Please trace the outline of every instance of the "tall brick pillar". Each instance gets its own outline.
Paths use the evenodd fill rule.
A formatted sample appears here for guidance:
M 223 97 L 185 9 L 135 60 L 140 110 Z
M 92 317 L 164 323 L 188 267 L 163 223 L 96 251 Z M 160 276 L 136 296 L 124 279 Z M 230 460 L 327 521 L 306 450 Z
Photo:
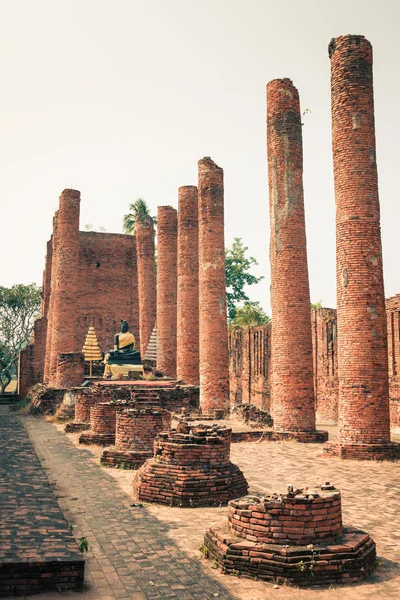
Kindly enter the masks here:
M 57 232 L 58 210 L 53 216 L 53 232 L 51 238 L 51 263 L 50 286 L 48 301 L 47 328 L 45 357 L 44 374 L 44 383 L 49 384 L 51 378 L 50 374 L 53 373 L 55 379 L 56 364 L 56 360 L 52 363 L 52 344 L 53 322 L 54 290 L 56 286 L 55 280 L 56 274 L 56 268 L 55 268 L 57 257 L 57 248 L 56 248 Z
M 150 218 L 142 217 L 136 223 L 137 274 L 138 280 L 139 314 L 140 350 L 143 361 L 151 335 L 156 324 L 156 270 L 155 257 L 154 226 L 153 222 Z
M 393 458 L 398 451 L 398 445 L 390 443 L 388 381 L 387 332 L 383 279 L 377 170 L 376 162 L 371 43 L 362 36 L 347 35 L 333 39 L 330 43 L 332 106 L 332 139 L 336 209 L 337 291 L 338 359 L 339 397 L 339 444 L 336 450 L 341 457 L 370 459 Z
M 177 287 L 177 378 L 188 384 L 199 385 L 199 293 L 198 272 L 199 268 L 198 255 L 198 199 L 197 186 L 183 186 L 178 189 L 178 224 Z
M 198 172 L 199 266 L 199 333 L 200 385 L 200 404 L 203 414 L 212 413 L 216 410 L 229 411 L 229 370 L 228 337 L 226 302 L 224 227 L 224 201 L 223 170 L 214 163 L 208 156 L 198 162 Z
M 274 414 L 274 426 L 277 431 L 298 432 L 315 431 L 315 415 L 313 377 L 313 362 L 310 297 L 307 261 L 303 185 L 302 130 L 299 97 L 297 90 L 289 79 L 276 79 L 267 84 L 267 140 L 271 233 L 270 244 L 272 325 L 272 379 L 271 392 Z
M 166 375 L 175 378 L 176 374 L 177 328 L 177 210 L 170 206 L 159 206 L 157 222 L 158 231 L 157 276 L 157 368 Z
M 49 385 L 62 388 L 80 384 L 83 380 L 75 381 L 76 377 L 69 373 L 67 367 L 63 369 L 62 374 L 57 374 L 57 362 L 60 354 L 77 352 L 77 290 L 79 279 L 79 267 L 78 263 L 79 253 L 79 229 L 80 191 L 67 189 L 61 193 L 57 221 L 56 248 L 56 260 L 52 267 L 52 280 L 55 284 L 52 288 L 53 299 L 52 304 L 51 364 L 51 370 L 49 376 Z

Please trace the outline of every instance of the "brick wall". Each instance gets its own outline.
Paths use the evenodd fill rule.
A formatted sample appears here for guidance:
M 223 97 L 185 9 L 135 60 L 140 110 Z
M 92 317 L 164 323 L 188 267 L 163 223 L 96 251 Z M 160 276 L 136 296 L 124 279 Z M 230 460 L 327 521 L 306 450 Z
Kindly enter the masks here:
M 317 420 L 322 423 L 329 424 L 336 424 L 338 420 L 338 408 L 337 343 L 336 310 L 326 308 L 312 310 L 313 357 L 314 363 L 314 385 L 317 414 Z
M 396 431 L 400 431 L 400 293 L 386 300 L 387 321 L 388 331 L 388 356 L 389 386 L 390 408 L 390 416 L 391 428 Z
M 251 403 L 264 410 L 271 408 L 270 403 L 269 377 L 271 365 L 271 347 L 270 343 L 271 325 L 249 328 L 238 328 L 230 330 L 229 335 L 230 384 L 230 400 L 231 406 L 242 404 Z

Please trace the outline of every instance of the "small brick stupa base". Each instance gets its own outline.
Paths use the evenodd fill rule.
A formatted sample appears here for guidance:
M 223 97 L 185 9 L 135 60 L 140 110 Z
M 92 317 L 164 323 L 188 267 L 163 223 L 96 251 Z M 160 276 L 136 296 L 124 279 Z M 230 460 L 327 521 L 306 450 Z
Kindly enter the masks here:
M 130 406 L 130 402 L 126 400 L 120 400 L 118 401 L 101 402 L 90 408 L 90 431 L 82 433 L 79 439 L 80 444 L 90 444 L 102 446 L 109 446 L 114 445 L 115 441 L 116 423 L 116 414 Z
M 231 429 L 215 425 L 211 426 L 199 425 L 191 428 L 187 423 L 180 423 L 177 429 L 158 435 L 154 443 L 154 459 L 148 461 L 138 470 L 133 485 L 133 495 L 135 499 L 174 506 L 189 507 L 221 505 L 248 492 L 248 485 L 244 476 L 238 467 L 230 462 Z
M 224 573 L 249 576 L 258 579 L 300 586 L 359 582 L 374 570 L 376 559 L 375 543 L 367 533 L 351 528 L 342 528 L 341 493 L 328 483 L 318 488 L 295 490 L 289 485 L 287 494 L 274 494 L 270 496 L 250 495 L 230 502 L 228 521 L 220 526 L 214 526 L 206 533 L 204 542 L 207 556 L 216 561 Z
M 154 439 L 160 432 L 168 432 L 171 428 L 171 413 L 166 410 L 149 407 L 125 409 L 124 411 L 116 415 L 116 428 L 115 447 L 106 449 L 103 453 L 100 461 L 103 466 L 110 467 L 123 467 L 129 469 L 137 469 L 149 458 L 153 456 Z

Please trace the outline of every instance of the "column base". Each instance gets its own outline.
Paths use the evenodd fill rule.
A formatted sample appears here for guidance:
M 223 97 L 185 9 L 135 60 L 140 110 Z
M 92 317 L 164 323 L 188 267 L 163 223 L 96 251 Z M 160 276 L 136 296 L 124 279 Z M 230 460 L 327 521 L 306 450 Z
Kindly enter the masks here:
M 113 446 L 115 443 L 115 434 L 105 433 L 104 434 L 100 433 L 89 432 L 87 433 L 83 433 L 79 438 L 79 443 L 88 445 L 109 446 Z
M 203 554 L 217 562 L 223 573 L 246 576 L 251 578 L 302 587 L 359 582 L 375 570 L 376 562 L 376 548 L 373 539 L 365 532 L 348 527 L 344 529 L 342 538 L 335 544 L 315 544 L 307 546 L 293 546 L 252 542 L 242 538 L 234 537 L 229 530 L 228 524 L 213 527 L 205 534 Z
M 153 502 L 170 506 L 188 507 L 215 506 L 227 505 L 228 501 L 246 495 L 248 490 L 248 484 L 241 470 L 235 465 L 230 462 L 218 465 L 203 465 L 183 466 L 175 464 L 161 463 L 151 459 L 141 467 L 136 475 L 133 485 L 133 497 L 144 502 Z
M 390 442 L 382 444 L 340 444 L 337 442 L 328 442 L 323 449 L 324 455 L 330 457 L 336 457 L 344 459 L 363 460 L 376 460 L 380 461 L 387 460 L 400 460 L 400 443 Z
M 146 452 L 144 451 L 124 451 L 113 448 L 109 448 L 104 451 L 100 459 L 100 462 L 102 466 L 114 468 L 121 468 L 135 470 L 139 468 L 145 461 L 153 456 L 153 451 Z
M 90 422 L 84 423 L 86 422 L 71 422 L 66 424 L 65 428 L 65 432 L 68 433 L 75 433 L 83 431 L 91 429 L 90 428 Z

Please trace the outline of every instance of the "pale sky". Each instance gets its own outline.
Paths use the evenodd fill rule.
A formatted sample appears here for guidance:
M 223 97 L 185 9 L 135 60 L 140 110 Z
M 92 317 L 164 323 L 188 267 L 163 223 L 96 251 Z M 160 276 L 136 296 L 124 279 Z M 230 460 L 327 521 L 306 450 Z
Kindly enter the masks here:
M 330 67 L 327 48 L 331 37 L 350 33 L 365 35 L 373 45 L 378 170 L 379 174 L 386 296 L 400 292 L 397 253 L 399 220 L 398 183 L 400 126 L 399 111 L 400 85 L 399 0 L 148 0 L 0 0 L 0 59 L 1 63 L 0 138 L 2 267 L 0 273 L 0 285 L 41 282 L 46 242 L 51 233 L 52 219 L 62 189 L 72 187 L 81 191 L 81 230 L 88 223 L 111 232 L 122 232 L 122 217 L 131 202 L 142 196 L 156 214 L 157 205 L 177 205 L 177 188 L 182 185 L 197 185 L 197 160 L 209 155 L 224 169 L 225 193 L 226 246 L 230 246 L 234 237 L 241 237 L 259 263 L 255 273 L 266 277 L 248 293 L 269 311 L 269 230 L 265 127 L 265 86 L 270 79 L 290 77 L 299 90 L 302 110 L 309 109 L 303 120 L 304 177 L 311 301 L 322 300 L 324 306 L 336 306 L 335 273 L 335 236 L 330 109 Z

